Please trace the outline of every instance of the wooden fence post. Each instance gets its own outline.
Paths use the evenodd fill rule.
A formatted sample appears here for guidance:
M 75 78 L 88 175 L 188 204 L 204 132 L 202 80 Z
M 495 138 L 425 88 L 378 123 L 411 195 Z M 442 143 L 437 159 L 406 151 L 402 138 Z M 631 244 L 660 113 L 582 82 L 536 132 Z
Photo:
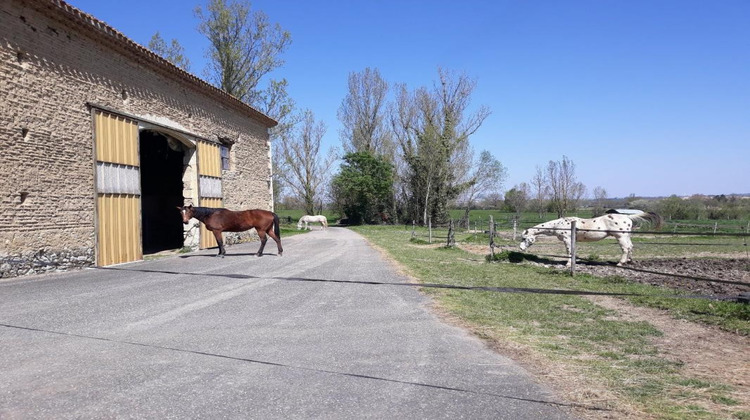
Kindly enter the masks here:
M 429 240 L 429 244 L 433 243 L 432 242 L 432 231 L 431 218 L 432 217 L 428 218 L 428 222 Z
M 490 217 L 490 227 L 491 225 L 489 236 L 490 236 L 489 243 L 490 249 L 491 261 L 494 261 L 494 252 L 495 244 L 494 239 L 495 233 L 493 216 L 491 214 Z
M 516 241 L 517 233 L 517 219 L 514 218 L 513 221 L 513 239 L 514 243 Z
M 413 219 L 412 224 L 412 228 L 411 237 L 414 238 L 416 236 L 415 231 L 415 222 Z
M 571 276 L 575 276 L 576 252 L 576 234 L 577 236 L 576 222 L 574 219 L 571 223 L 571 227 L 570 250 L 570 268 Z
M 453 219 L 451 219 L 449 225 L 448 237 L 447 242 L 447 247 L 451 247 L 455 246 L 455 240 L 454 233 L 455 235 L 454 228 L 454 224 Z

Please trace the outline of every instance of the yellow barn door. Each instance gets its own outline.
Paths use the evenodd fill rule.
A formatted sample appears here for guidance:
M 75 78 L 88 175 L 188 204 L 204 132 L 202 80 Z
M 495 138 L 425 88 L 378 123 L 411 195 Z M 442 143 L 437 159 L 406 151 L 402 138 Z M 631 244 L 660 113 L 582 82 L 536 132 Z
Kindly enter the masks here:
M 143 259 L 141 235 L 141 214 L 138 139 L 138 126 L 136 122 L 124 117 L 96 110 L 94 114 L 95 136 L 96 174 L 97 243 L 96 252 L 97 265 L 104 266 Z
M 197 145 L 199 177 L 199 206 L 214 208 L 219 208 L 223 206 L 222 194 L 221 171 L 221 163 L 220 146 L 217 144 L 198 140 Z M 200 229 L 200 239 L 199 246 L 201 249 L 217 247 L 218 245 L 212 232 L 208 231 L 201 222 Z

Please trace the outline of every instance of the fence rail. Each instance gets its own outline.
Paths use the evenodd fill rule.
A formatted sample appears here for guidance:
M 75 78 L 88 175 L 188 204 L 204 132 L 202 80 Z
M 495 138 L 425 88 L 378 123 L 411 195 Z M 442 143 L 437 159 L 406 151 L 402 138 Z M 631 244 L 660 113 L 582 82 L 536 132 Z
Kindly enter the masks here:
M 508 220 L 496 222 L 490 217 L 486 224 L 475 224 L 474 229 L 464 230 L 455 228 L 453 221 L 446 225 L 435 226 L 431 222 L 426 226 L 418 226 L 413 222 L 411 228 L 411 238 L 428 238 L 429 243 L 442 243 L 449 247 L 453 245 L 457 231 L 486 236 L 490 257 L 494 256 L 496 249 L 504 245 L 498 245 L 497 238 L 504 238 L 508 240 L 508 228 L 498 231 L 498 227 L 511 228 L 514 243 L 519 235 L 519 227 L 520 223 L 516 220 Z M 741 232 L 728 232 L 715 229 L 708 231 L 696 231 L 688 232 L 672 229 L 668 228 L 662 231 L 636 229 L 628 232 L 634 237 L 677 237 L 714 238 L 718 241 L 725 237 L 729 242 L 710 242 L 697 243 L 685 241 L 676 242 L 662 241 L 645 242 L 638 240 L 635 245 L 644 245 L 686 247 L 696 248 L 703 246 L 714 249 L 735 247 L 734 253 L 739 252 L 744 253 L 750 265 L 750 251 L 748 247 L 748 239 L 750 235 L 749 229 L 740 228 Z M 745 286 L 750 287 L 748 282 L 702 276 L 686 273 L 664 272 L 626 266 L 620 268 L 637 272 L 677 278 L 683 280 L 717 283 L 740 286 L 740 290 Z M 590 229 L 579 229 L 573 226 L 568 228 L 545 229 L 550 230 L 570 231 L 571 240 L 571 256 L 553 255 L 541 255 L 548 257 L 571 259 L 570 274 L 575 276 L 577 269 L 575 260 L 586 261 L 588 265 L 597 265 L 596 261 L 577 257 L 576 233 L 581 232 L 595 232 L 622 233 L 622 231 L 614 231 Z M 748 292 L 743 292 L 737 297 L 739 301 L 747 302 Z M 592 242 L 587 242 L 585 248 L 589 247 Z M 739 242 L 731 240 L 735 238 L 742 240 Z M 599 263 L 603 265 L 611 265 L 607 263 Z M 667 251 L 670 257 L 674 255 Z M 405 229 L 409 228 L 408 224 Z

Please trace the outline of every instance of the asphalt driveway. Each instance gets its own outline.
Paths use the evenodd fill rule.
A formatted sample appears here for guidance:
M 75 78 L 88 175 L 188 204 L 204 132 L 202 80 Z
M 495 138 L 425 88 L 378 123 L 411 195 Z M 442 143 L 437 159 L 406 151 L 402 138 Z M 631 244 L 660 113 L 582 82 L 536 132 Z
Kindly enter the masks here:
M 429 309 L 429 300 L 360 236 L 346 229 L 332 228 L 282 239 L 285 250 L 283 258 L 276 255 L 276 246 L 270 241 L 263 257 L 254 256 L 258 243 L 230 246 L 224 259 L 214 257 L 211 250 L 99 269 L 0 281 L 0 418 L 222 418 L 267 419 L 438 418 L 549 419 L 571 418 L 563 403 L 512 361 L 487 349 L 481 342 L 460 329 L 441 322 Z

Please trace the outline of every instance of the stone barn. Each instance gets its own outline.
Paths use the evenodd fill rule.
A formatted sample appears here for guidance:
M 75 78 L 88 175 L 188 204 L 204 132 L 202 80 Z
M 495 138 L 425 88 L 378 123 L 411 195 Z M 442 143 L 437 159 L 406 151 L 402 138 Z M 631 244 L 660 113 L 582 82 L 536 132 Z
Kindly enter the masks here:
M 103 22 L 60 0 L 5 0 L 0 3 L 0 245 L 0 276 L 7 277 L 63 269 L 75 266 L 105 266 L 143 259 L 142 255 L 167 250 L 216 246 L 212 236 L 196 223 L 184 227 L 177 207 L 185 204 L 236 209 L 259 208 L 273 210 L 269 129 L 277 124 L 273 119 L 178 67 L 131 40 Z M 253 232 L 226 238 L 228 243 L 249 239 Z

